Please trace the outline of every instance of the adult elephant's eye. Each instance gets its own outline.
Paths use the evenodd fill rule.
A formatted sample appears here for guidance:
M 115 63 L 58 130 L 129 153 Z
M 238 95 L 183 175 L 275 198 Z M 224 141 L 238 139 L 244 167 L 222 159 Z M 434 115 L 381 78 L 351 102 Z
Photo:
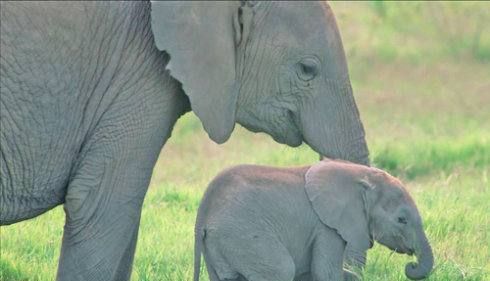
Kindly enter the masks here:
M 398 223 L 403 224 L 407 224 L 407 219 L 404 217 L 398 217 Z
M 304 81 L 309 81 L 313 79 L 318 74 L 319 70 L 319 62 L 314 58 L 303 58 L 297 65 L 297 70 L 296 70 L 298 78 Z

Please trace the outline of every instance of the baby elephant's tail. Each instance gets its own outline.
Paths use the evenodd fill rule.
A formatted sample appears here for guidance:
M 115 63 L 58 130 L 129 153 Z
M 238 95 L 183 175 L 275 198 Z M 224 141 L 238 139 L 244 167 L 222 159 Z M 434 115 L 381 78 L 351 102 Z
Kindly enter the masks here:
M 199 281 L 200 270 L 201 262 L 202 247 L 204 235 L 204 229 L 200 228 L 199 225 L 196 225 L 195 232 L 194 256 L 194 276 L 193 280 L 195 281 Z

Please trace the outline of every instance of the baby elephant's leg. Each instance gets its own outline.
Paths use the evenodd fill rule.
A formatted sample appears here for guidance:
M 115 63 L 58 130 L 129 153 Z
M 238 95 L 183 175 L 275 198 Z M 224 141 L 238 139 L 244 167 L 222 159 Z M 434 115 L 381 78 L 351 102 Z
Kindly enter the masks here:
M 293 281 L 295 274 L 295 268 L 294 261 L 285 247 L 276 238 L 271 235 L 263 233 L 248 233 L 248 234 L 232 237 L 224 237 L 219 240 L 221 252 L 228 262 L 242 277 L 248 281 Z
M 344 280 L 343 265 L 343 258 L 345 247 L 345 241 L 336 233 L 326 228 L 320 230 L 320 232 L 315 239 L 312 252 L 312 256 L 311 273 L 313 281 L 333 281 Z
M 362 252 L 356 251 L 352 249 L 347 245 L 344 256 L 344 261 L 349 271 L 344 271 L 345 277 L 345 281 L 357 281 L 362 279 L 362 271 L 364 267 L 366 260 L 366 251 Z
M 360 279 L 358 274 L 348 271 L 345 271 L 344 269 L 344 281 L 359 281 Z

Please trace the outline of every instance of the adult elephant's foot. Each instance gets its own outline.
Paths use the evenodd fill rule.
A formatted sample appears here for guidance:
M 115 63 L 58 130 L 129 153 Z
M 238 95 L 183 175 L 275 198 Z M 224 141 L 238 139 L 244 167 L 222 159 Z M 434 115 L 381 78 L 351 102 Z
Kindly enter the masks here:
M 136 224 L 133 227 L 123 226 L 116 231 L 111 231 L 105 235 L 106 237 L 97 236 L 77 243 L 73 232 L 65 230 L 57 277 L 57 281 L 80 280 L 92 281 L 99 280 L 129 280 L 130 276 L 137 237 L 138 225 L 138 221 L 132 221 Z M 104 231 L 100 228 L 94 232 L 102 233 Z M 84 235 L 88 235 L 88 231 L 84 231 Z

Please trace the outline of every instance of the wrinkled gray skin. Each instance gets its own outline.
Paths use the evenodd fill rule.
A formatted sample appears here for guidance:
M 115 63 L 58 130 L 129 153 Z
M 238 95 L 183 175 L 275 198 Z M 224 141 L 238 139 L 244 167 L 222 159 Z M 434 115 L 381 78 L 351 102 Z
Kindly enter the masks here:
M 433 267 L 433 257 L 431 249 L 423 230 L 422 222 L 415 204 L 399 180 L 380 170 L 342 161 L 324 160 L 310 167 L 290 168 L 279 168 L 245 165 L 232 168 L 220 174 L 211 182 L 200 205 L 196 221 L 195 262 L 194 281 L 199 281 L 200 256 L 202 251 L 211 281 L 227 280 L 270 281 L 313 280 L 320 281 L 357 280 L 356 274 L 343 270 L 343 256 L 355 251 L 354 260 L 348 263 L 355 269 L 364 266 L 367 250 L 372 246 L 373 240 L 397 252 L 416 255 L 418 262 L 406 265 L 407 278 L 418 280 L 427 277 Z
M 342 44 L 332 12 L 325 3 L 261 3 L 254 5 L 248 2 L 192 3 L 153 3 L 143 2 L 7 2 L 1 1 L 0 170 L 1 202 L 0 225 L 10 224 L 37 216 L 60 204 L 64 205 L 66 218 L 57 280 L 129 280 L 134 253 L 142 204 L 156 159 L 179 116 L 191 110 L 199 117 L 210 138 L 219 143 L 228 140 L 236 121 L 253 131 L 266 132 L 279 142 L 294 146 L 305 142 L 322 155 L 368 164 L 368 154 L 363 129 L 351 90 Z

